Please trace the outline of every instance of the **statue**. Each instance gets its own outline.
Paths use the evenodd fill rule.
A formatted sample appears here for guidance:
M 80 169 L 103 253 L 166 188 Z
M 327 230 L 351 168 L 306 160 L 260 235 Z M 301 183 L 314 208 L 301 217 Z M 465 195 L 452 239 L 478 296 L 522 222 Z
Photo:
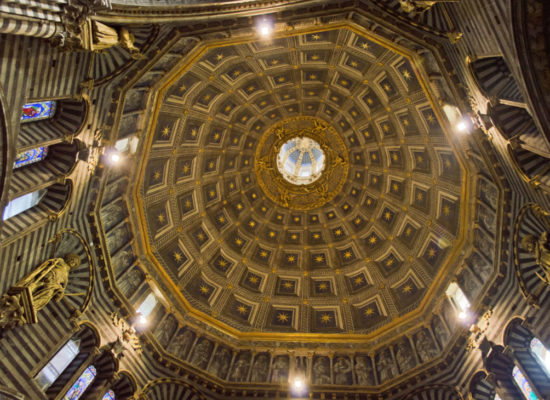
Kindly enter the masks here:
M 142 272 L 138 268 L 134 268 L 125 275 L 121 280 L 119 284 L 119 288 L 123 295 L 127 297 L 131 296 L 133 294 L 143 281 L 144 277 Z
M 102 209 L 101 215 L 103 224 L 105 231 L 109 230 L 111 228 L 121 219 L 123 211 L 121 206 L 117 204 L 112 204 Z
M 57 33 L 51 40 L 52 47 L 57 47 L 63 51 L 76 51 L 81 50 L 95 52 L 101 52 L 113 46 L 119 46 L 127 50 L 132 58 L 137 59 L 143 58 L 143 56 L 134 44 L 135 38 L 126 28 L 122 27 L 117 30 L 102 23 L 75 12 L 73 16 L 65 19 L 65 31 Z
M 284 383 L 288 380 L 288 376 L 289 362 L 287 357 L 283 356 L 279 356 L 275 358 L 273 366 L 272 378 L 272 382 L 280 383 Z
M 402 373 L 413 367 L 415 363 L 413 357 L 410 347 L 404 342 L 400 342 L 397 346 L 397 349 L 395 355 L 397 363 Z
M 335 382 L 334 383 L 338 385 L 345 385 L 349 384 L 349 374 L 351 371 L 351 365 L 348 359 L 343 357 L 338 357 L 335 362 L 333 366 L 334 378 Z
M 435 3 L 435 1 L 431 1 L 409 0 L 399 0 L 400 5 L 402 10 L 406 13 L 418 12 L 421 13 L 426 11 L 430 9 Z
M 448 334 L 439 316 L 435 315 L 432 324 L 433 331 L 438 341 L 442 348 L 447 342 L 448 338 Z
M 372 377 L 372 367 L 370 361 L 367 357 L 363 356 L 356 357 L 355 371 L 357 379 L 357 385 L 373 385 L 374 383 Z
M 231 375 L 231 380 L 234 381 L 241 382 L 246 380 L 248 370 L 249 366 L 248 354 L 240 354 L 238 358 L 233 367 L 233 371 Z
M 314 384 L 330 384 L 330 372 L 328 363 L 328 359 L 325 357 L 320 357 L 315 360 L 313 367 L 314 379 Z
M 217 352 L 211 364 L 208 369 L 208 372 L 217 376 L 224 379 L 231 360 L 231 355 L 229 351 L 225 348 L 221 348 L 221 350 Z
M 66 295 L 65 290 L 68 283 L 69 273 L 80 265 L 81 260 L 77 254 L 71 253 L 62 258 L 54 258 L 46 260 L 41 265 L 19 281 L 4 294 L 0 300 L 0 328 L 12 328 L 27 323 L 37 323 L 36 312 L 42 309 L 52 300 L 59 301 Z
M 534 255 L 536 262 L 542 270 L 542 275 L 536 272 L 537 277 L 545 283 L 545 284 L 550 285 L 550 245 L 548 237 L 548 231 L 544 231 L 538 238 L 536 236 L 529 234 L 523 237 L 521 241 L 521 247 L 526 251 Z
M 397 371 L 392 359 L 391 360 L 391 355 L 388 354 L 388 351 L 384 351 L 386 352 L 381 353 L 377 364 L 377 368 L 379 373 L 380 383 L 382 383 L 389 379 L 391 379 L 397 375 Z
M 436 356 L 438 353 L 437 349 L 433 342 L 426 332 L 425 330 L 421 330 L 416 337 L 415 343 L 416 347 L 419 357 L 422 362 L 426 362 Z
M 167 346 L 173 334 L 177 327 L 177 320 L 171 314 L 160 324 L 155 328 L 154 333 L 160 345 L 163 347 Z
M 267 378 L 268 366 L 268 358 L 266 354 L 261 354 L 256 357 L 253 367 L 251 375 L 251 382 L 265 382 Z
M 190 362 L 200 368 L 204 368 L 208 362 L 210 354 L 210 349 L 211 345 L 209 341 L 204 339 L 198 343 L 195 348 Z

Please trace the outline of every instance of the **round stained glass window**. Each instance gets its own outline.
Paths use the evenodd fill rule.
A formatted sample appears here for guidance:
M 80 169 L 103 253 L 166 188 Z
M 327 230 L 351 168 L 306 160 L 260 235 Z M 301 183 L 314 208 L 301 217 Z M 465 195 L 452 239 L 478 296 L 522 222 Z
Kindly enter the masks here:
M 306 185 L 315 181 L 320 177 L 325 166 L 325 155 L 319 144 L 314 140 L 308 137 L 294 137 L 283 144 L 280 149 L 277 158 L 277 166 L 284 179 L 293 184 L 298 185 Z

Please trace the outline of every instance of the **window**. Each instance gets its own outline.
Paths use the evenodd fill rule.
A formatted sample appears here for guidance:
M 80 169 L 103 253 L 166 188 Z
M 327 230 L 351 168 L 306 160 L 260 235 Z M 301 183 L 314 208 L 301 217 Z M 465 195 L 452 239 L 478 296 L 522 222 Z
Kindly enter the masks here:
M 65 395 L 62 400 L 78 400 L 94 380 L 97 373 L 96 368 L 92 365 L 88 366 L 73 385 Z
M 31 208 L 38 204 L 46 193 L 47 191 L 46 189 L 42 189 L 34 192 L 23 195 L 10 201 L 6 206 L 4 210 L 2 218 L 6 220 Z
M 56 108 L 56 102 L 52 100 L 43 101 L 28 103 L 24 105 L 22 109 L 21 122 L 28 122 L 52 118 L 54 116 Z
M 138 138 L 134 136 L 135 137 L 129 137 L 121 139 L 120 139 L 116 142 L 114 147 L 117 151 L 122 153 L 124 152 L 128 152 L 132 154 L 136 152 L 138 144 L 139 144 L 139 140 Z
M 449 297 L 453 306 L 457 312 L 458 317 L 461 319 L 465 319 L 467 316 L 467 312 L 470 307 L 470 303 L 462 290 L 456 282 L 452 282 L 449 286 L 445 294 Z
M 108 390 L 102 398 L 101 400 L 115 400 L 115 394 L 113 390 Z
M 79 352 L 80 340 L 76 340 L 70 339 L 54 356 L 42 370 L 38 374 L 35 379 L 42 390 L 47 389 L 61 374 L 74 359 Z
M 137 313 L 139 313 L 144 322 L 146 319 L 150 314 L 156 305 L 157 304 L 157 300 L 154 294 L 153 293 L 149 293 L 149 294 L 137 309 Z
M 15 169 L 31 164 L 39 162 L 45 159 L 47 155 L 49 150 L 48 146 L 42 146 L 25 151 L 17 154 L 13 167 Z
M 535 337 L 531 340 L 530 345 L 530 349 L 535 358 L 547 375 L 550 377 L 550 353 L 538 338 Z
M 495 394 L 493 398 L 493 400 L 502 400 L 500 396 L 497 394 Z
M 528 400 L 538 400 L 537 396 L 532 389 L 531 386 L 523 374 L 517 366 L 514 366 L 513 371 L 513 377 L 517 385 L 524 396 Z

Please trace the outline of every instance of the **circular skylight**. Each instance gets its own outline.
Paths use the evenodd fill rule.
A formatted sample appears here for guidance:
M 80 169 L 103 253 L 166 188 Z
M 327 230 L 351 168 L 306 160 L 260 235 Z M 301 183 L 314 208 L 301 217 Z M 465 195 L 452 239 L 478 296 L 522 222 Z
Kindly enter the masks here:
M 293 184 L 298 185 L 304 185 L 309 184 L 315 181 L 320 177 L 325 165 L 325 155 L 319 144 L 313 139 L 306 137 L 294 137 L 283 144 L 281 147 L 277 157 L 277 166 L 284 179 Z

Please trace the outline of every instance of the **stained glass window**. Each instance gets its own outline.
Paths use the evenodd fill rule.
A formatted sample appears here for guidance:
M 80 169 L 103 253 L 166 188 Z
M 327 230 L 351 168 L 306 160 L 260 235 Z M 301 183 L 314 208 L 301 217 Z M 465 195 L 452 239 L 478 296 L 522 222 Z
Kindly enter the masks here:
M 62 400 L 78 400 L 94 380 L 96 376 L 96 369 L 92 364 L 89 367 L 85 369 L 78 379 L 64 396 Z
M 114 394 L 113 390 L 108 390 L 102 398 L 102 400 L 115 400 L 115 392 Z
M 533 338 L 530 343 L 530 349 L 535 358 L 547 375 L 550 376 L 550 352 L 542 343 L 538 338 Z
M 42 161 L 44 159 L 45 159 L 48 153 L 48 146 L 39 147 L 35 148 L 19 153 L 16 157 L 13 167 L 14 170 L 21 167 L 27 165 Z
M 527 400 L 538 400 L 537 396 L 532 389 L 530 384 L 517 366 L 513 367 L 513 376 L 516 383 L 519 388 Z
M 52 118 L 54 116 L 56 107 L 56 102 L 52 100 L 47 100 L 49 101 L 44 101 L 28 103 L 23 106 L 22 111 L 21 122 L 28 122 L 46 119 Z
M 75 340 L 71 339 L 56 353 L 48 363 L 38 374 L 35 379 L 42 390 L 46 389 L 52 384 L 74 359 L 79 352 L 80 340 Z

